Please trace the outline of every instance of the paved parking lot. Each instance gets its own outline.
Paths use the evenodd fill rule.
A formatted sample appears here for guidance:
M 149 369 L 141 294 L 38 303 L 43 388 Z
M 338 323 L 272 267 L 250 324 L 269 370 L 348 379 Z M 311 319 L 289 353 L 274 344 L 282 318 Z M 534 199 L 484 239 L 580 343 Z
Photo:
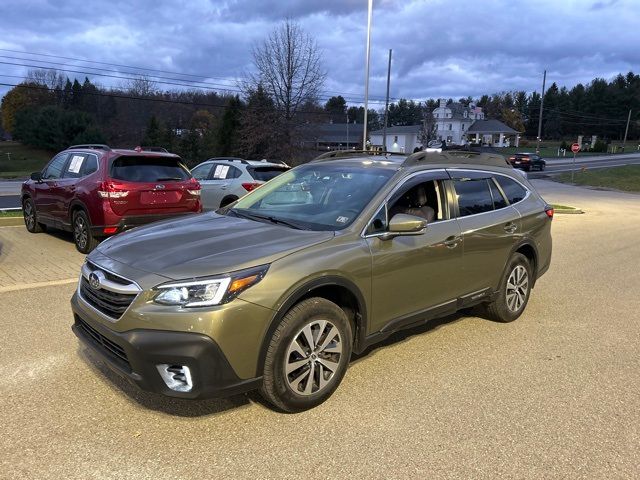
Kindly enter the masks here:
M 554 256 L 551 270 L 537 284 L 526 312 L 516 323 L 502 325 L 472 316 L 451 317 L 402 334 L 354 360 L 340 388 L 328 402 L 311 411 L 289 416 L 270 411 L 255 394 L 198 402 L 172 400 L 141 393 L 109 372 L 78 343 L 69 328 L 71 323 L 69 301 L 74 284 L 0 292 L 0 317 L 4 329 L 0 338 L 0 409 L 3 413 L 0 440 L 0 478 L 118 478 L 552 478 L 637 478 L 640 470 L 640 267 L 640 196 L 582 189 L 539 181 L 538 185 L 548 201 L 580 206 L 588 214 L 557 216 L 554 220 Z M 54 271 L 57 278 L 76 274 L 81 260 L 70 241 L 46 235 L 32 236 L 20 229 L 0 229 L 0 241 L 14 243 L 0 255 L 0 269 L 12 258 L 39 265 L 55 251 L 62 256 Z

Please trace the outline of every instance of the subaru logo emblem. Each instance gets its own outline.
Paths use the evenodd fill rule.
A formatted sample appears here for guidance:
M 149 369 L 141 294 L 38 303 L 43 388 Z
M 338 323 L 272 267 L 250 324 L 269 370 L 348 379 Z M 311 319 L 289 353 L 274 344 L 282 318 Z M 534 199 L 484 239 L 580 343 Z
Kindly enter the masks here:
M 158 184 L 154 186 L 156 190 L 161 190 L 165 189 L 165 185 L 163 184 Z
M 101 272 L 92 272 L 89 276 L 89 285 L 90 285 L 92 289 L 100 289 L 101 287 L 101 281 L 104 276 Z

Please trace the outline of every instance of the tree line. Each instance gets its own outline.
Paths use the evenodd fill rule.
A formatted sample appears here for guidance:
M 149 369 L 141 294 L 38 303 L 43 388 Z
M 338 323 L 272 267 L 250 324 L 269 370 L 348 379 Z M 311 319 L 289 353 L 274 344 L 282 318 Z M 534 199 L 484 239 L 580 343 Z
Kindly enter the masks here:
M 244 80 L 235 93 L 201 89 L 163 90 L 150 78 L 140 77 L 116 87 L 103 87 L 87 79 L 69 78 L 61 72 L 43 69 L 30 71 L 24 81 L 10 90 L 3 98 L 0 109 L 2 127 L 16 139 L 26 144 L 56 152 L 76 143 L 106 143 L 120 147 L 159 146 L 180 154 L 191 166 L 213 156 L 240 156 L 246 158 L 276 158 L 288 160 L 299 158 L 302 144 L 315 123 L 363 123 L 364 107 L 350 104 L 339 94 L 322 103 L 319 98 L 326 74 L 317 45 L 296 23 L 287 20 L 251 51 L 256 74 Z M 630 72 L 608 80 L 597 78 L 585 85 L 579 84 L 569 89 L 553 83 L 544 94 L 542 139 L 573 139 L 578 135 L 592 135 L 617 140 L 623 136 L 628 110 L 632 110 L 629 138 L 637 138 L 640 133 L 640 76 Z M 513 91 L 454 100 L 467 106 L 472 103 L 483 108 L 486 118 L 498 119 L 528 137 L 536 138 L 541 97 L 539 92 Z M 432 111 L 438 106 L 438 100 L 415 101 L 410 99 L 400 99 L 389 104 L 387 125 L 434 125 Z M 382 128 L 384 113 L 383 108 L 368 110 L 368 131 Z

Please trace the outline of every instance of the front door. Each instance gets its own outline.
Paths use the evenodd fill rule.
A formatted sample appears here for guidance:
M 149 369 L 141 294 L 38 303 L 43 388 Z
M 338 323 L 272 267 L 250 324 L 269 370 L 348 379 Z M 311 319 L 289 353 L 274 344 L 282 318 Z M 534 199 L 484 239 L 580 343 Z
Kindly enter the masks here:
M 68 158 L 68 153 L 61 153 L 54 157 L 44 169 L 42 175 L 42 181 L 35 184 L 35 196 L 34 200 L 36 207 L 37 215 L 50 223 L 55 221 L 55 214 L 54 216 L 56 202 L 59 194 L 58 183 L 63 176 L 64 169 Z
M 461 231 L 456 219 L 451 216 L 445 182 L 449 178 L 445 171 L 437 171 L 412 176 L 391 196 L 372 221 L 365 235 L 372 257 L 372 301 L 371 332 L 395 329 L 415 322 L 434 313 L 441 313 L 454 310 L 457 298 L 460 293 L 460 279 L 463 250 Z M 420 235 L 398 236 L 388 239 L 384 237 L 390 217 L 398 212 L 427 217 L 428 223 L 425 233 Z

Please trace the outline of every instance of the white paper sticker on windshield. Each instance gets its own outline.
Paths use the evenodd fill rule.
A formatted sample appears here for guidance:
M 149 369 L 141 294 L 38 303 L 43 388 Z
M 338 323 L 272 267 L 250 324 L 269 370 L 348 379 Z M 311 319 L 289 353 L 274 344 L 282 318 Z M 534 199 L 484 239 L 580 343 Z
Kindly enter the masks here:
M 222 179 L 226 179 L 227 177 L 227 173 L 229 169 L 229 166 L 223 166 L 221 172 L 220 178 Z
M 336 220 L 337 223 L 344 223 L 348 222 L 349 218 L 344 216 L 338 216 Z
M 72 173 L 79 173 L 82 166 L 84 160 L 84 156 L 78 155 L 74 155 L 72 158 L 68 168 L 68 171 Z

